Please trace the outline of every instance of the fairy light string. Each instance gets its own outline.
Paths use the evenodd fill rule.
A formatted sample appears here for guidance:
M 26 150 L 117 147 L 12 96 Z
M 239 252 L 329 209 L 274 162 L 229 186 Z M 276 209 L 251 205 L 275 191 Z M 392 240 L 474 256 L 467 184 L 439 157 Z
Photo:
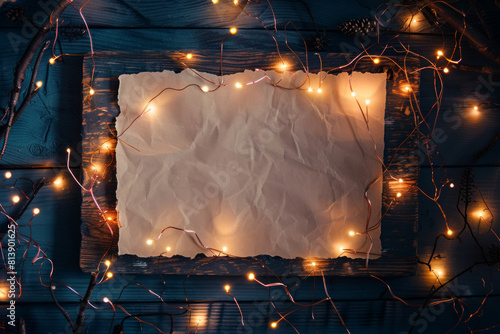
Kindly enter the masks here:
M 405 77 L 405 93 L 407 93 L 415 128 L 405 141 L 415 135 L 425 136 L 420 126 L 424 127 L 429 133 L 425 137 L 429 137 L 435 130 L 443 96 L 443 88 L 442 72 L 447 72 L 449 64 L 459 64 L 462 60 L 461 46 L 463 33 L 455 38 L 455 45 L 447 58 L 445 50 L 438 50 L 436 60 L 432 61 L 412 51 L 397 38 L 393 39 L 399 44 L 400 50 L 393 46 L 382 45 L 382 52 L 373 52 L 363 46 L 363 51 L 348 63 L 341 66 L 323 71 L 321 57 L 317 54 L 321 64 L 318 89 L 317 93 L 321 93 L 322 72 L 327 74 L 348 68 L 352 71 L 349 77 L 350 88 L 352 93 L 356 91 L 351 82 L 352 74 L 360 62 L 368 59 L 377 65 L 382 61 L 388 61 L 401 70 Z M 454 185 L 449 179 L 435 181 L 435 173 L 441 171 L 441 167 L 435 168 L 433 159 L 429 153 L 431 149 L 426 142 L 427 153 L 426 158 L 430 161 L 431 177 L 434 193 L 430 194 L 426 193 L 415 184 L 399 178 L 396 172 L 391 169 L 395 165 L 394 156 L 385 165 L 381 155 L 378 151 L 372 136 L 374 149 L 383 169 L 382 176 L 388 174 L 396 183 L 407 188 L 399 190 L 386 206 L 386 210 L 382 217 L 397 203 L 398 198 L 404 199 L 404 193 L 416 187 L 423 196 L 435 204 L 443 218 L 443 233 L 436 237 L 432 251 L 427 262 L 419 259 L 419 263 L 428 267 L 429 271 L 435 274 L 438 287 L 430 293 L 424 305 L 416 305 L 408 303 L 393 292 L 390 285 L 381 278 L 374 275 L 369 276 L 381 282 L 385 287 L 393 299 L 412 307 L 419 307 L 458 302 L 461 306 L 461 301 L 455 297 L 432 301 L 430 300 L 439 290 L 468 271 L 457 274 L 446 281 L 442 281 L 442 275 L 431 264 L 434 258 L 438 243 L 442 239 L 459 239 L 462 233 L 469 231 L 477 246 L 482 247 L 472 230 L 468 212 L 468 203 L 465 204 L 465 210 L 460 212 L 464 219 L 463 228 L 453 230 L 448 222 L 446 213 L 439 201 L 443 190 L 446 185 L 453 189 Z M 21 217 L 13 219 L 4 208 L 0 206 L 0 213 L 17 226 L 19 244 L 24 243 L 26 248 L 23 254 L 23 262 L 28 259 L 28 250 L 33 247 L 37 253 L 32 260 L 32 264 L 39 263 L 40 268 L 39 273 L 40 284 L 50 290 L 52 295 L 56 284 L 69 290 L 79 298 L 85 297 L 70 286 L 57 281 L 53 279 L 54 265 L 41 246 L 31 238 L 31 224 L 34 217 L 44 213 L 39 209 L 34 209 L 33 214 L 28 223 L 22 226 L 16 223 Z M 286 322 L 298 333 L 289 317 L 294 313 L 305 308 L 311 308 L 312 322 L 316 321 L 313 310 L 314 306 L 327 302 L 330 303 L 346 332 L 350 333 L 347 325 L 342 318 L 329 293 L 324 273 L 321 268 L 314 263 L 313 270 L 305 276 L 316 280 L 315 273 L 320 272 L 325 298 L 316 301 L 313 294 L 310 304 L 305 304 L 295 301 L 286 284 L 279 282 L 262 283 L 253 273 L 248 274 L 248 279 L 263 288 L 269 290 L 274 287 L 283 288 L 291 304 L 298 306 L 296 309 L 283 313 L 278 310 L 271 295 L 269 302 L 275 310 L 278 318 L 270 323 L 271 328 L 277 328 L 281 322 Z M 306 74 L 306 81 L 295 87 L 282 87 L 279 82 L 273 82 L 265 70 L 256 69 L 262 72 L 262 76 L 258 79 L 248 83 L 240 83 L 242 89 L 249 85 L 256 84 L 270 84 L 275 87 L 288 90 L 307 91 L 310 87 L 310 82 L 307 46 L 298 29 L 293 23 L 289 22 L 284 26 L 285 36 L 285 43 L 287 47 Z M 112 219 L 107 213 L 112 209 L 103 208 L 94 193 L 95 186 L 103 179 L 102 175 L 112 166 L 113 158 L 98 171 L 91 158 L 90 166 L 95 168 L 88 174 L 89 179 L 81 183 L 72 171 L 69 164 L 71 152 L 68 148 L 67 155 L 67 169 L 73 179 L 83 191 L 89 193 L 98 212 L 102 223 L 106 225 L 111 236 L 113 236 Z M 206 85 L 190 84 L 180 88 L 166 87 L 146 103 L 145 107 L 133 121 L 126 128 L 124 132 L 129 130 L 140 118 L 150 112 L 151 103 L 162 94 L 173 91 L 179 92 L 191 88 L 196 88 L 206 93 L 210 93 L 226 85 L 223 79 L 223 46 L 225 39 L 238 34 L 237 26 L 233 28 L 222 39 L 220 45 L 220 83 L 212 82 L 204 78 L 188 64 L 184 63 L 185 67 L 195 73 L 205 81 Z M 414 71 L 424 70 L 433 71 L 436 80 L 435 87 L 436 102 L 426 115 L 420 108 L 409 75 Z M 124 291 L 130 287 L 138 287 L 159 300 L 163 304 L 191 313 L 192 309 L 188 307 L 177 307 L 166 304 L 163 298 L 163 291 L 158 293 L 149 288 L 138 283 L 132 283 L 123 287 L 118 298 L 112 301 L 106 296 L 101 302 L 110 305 L 100 308 L 89 301 L 88 305 L 95 309 L 112 309 L 114 318 L 118 309 L 126 315 L 125 319 L 133 317 L 136 321 L 150 325 L 162 332 L 157 326 L 141 319 L 141 315 L 135 316 L 118 303 Z M 362 235 L 368 239 L 369 246 L 366 252 L 348 248 L 343 248 L 341 253 L 366 254 L 365 268 L 369 274 L 369 262 L 373 241 L 370 232 L 380 227 L 383 218 L 380 218 L 375 225 L 370 226 L 371 204 L 367 191 L 381 178 L 379 177 L 366 187 L 363 199 L 366 203 L 368 209 L 367 220 L 363 231 L 353 231 L 353 237 Z M 198 245 L 210 253 L 212 257 L 211 261 L 216 261 L 224 257 L 238 258 L 227 250 L 214 248 L 204 244 L 195 230 L 187 230 L 172 226 L 168 226 L 155 238 L 151 239 L 152 243 L 158 241 L 167 230 L 171 229 L 183 233 L 193 235 L 197 241 Z M 91 0 L 87 0 L 81 7 L 77 8 L 72 4 L 73 8 L 78 12 L 87 30 L 93 66 L 89 83 L 84 82 L 89 94 L 84 101 L 94 108 L 106 108 L 93 105 L 92 97 L 96 92 L 94 85 L 95 63 L 93 42 L 89 27 L 82 11 Z M 275 14 L 270 2 L 266 0 L 272 15 L 274 23 L 272 31 L 266 27 L 260 18 L 249 13 L 242 3 L 237 2 L 233 3 L 246 15 L 257 20 L 276 45 L 276 49 L 281 65 L 286 64 L 275 36 L 278 31 Z M 422 68 L 409 70 L 405 64 L 400 65 L 385 53 L 388 49 L 407 55 L 415 56 L 426 63 Z M 110 247 L 107 252 L 103 255 L 96 269 L 97 276 L 96 285 L 104 284 L 114 277 L 111 270 L 112 262 L 108 259 Z M 286 33 L 290 23 L 303 41 L 306 50 L 304 63 L 295 51 L 290 47 Z M 11 187 L 5 185 L 6 181 L 12 178 L 12 173 L 7 172 L 2 185 L 14 191 L 19 192 L 18 197 L 11 205 L 17 205 L 24 200 L 28 201 L 27 208 L 37 193 L 30 195 L 25 193 L 22 186 L 17 186 L 18 177 Z M 368 100 L 363 104 L 359 101 L 357 96 L 353 94 L 370 136 Z M 52 56 L 49 60 L 49 65 L 55 65 L 65 54 L 56 55 L 54 49 L 58 38 L 59 22 L 55 19 L 55 35 L 52 47 Z M 241 323 L 244 327 L 244 314 L 237 300 L 231 292 L 229 285 L 223 289 L 232 298 L 239 311 Z M 492 286 L 490 292 L 486 293 L 482 302 L 476 311 L 472 312 L 467 320 L 479 315 L 480 310 L 493 290 Z M 258 259 L 254 259 L 265 267 L 268 280 L 279 277 Z M 112 155 L 111 150 L 107 149 L 102 153 L 100 147 L 105 143 L 100 143 L 94 155 Z M 484 261 L 471 266 L 468 270 L 489 262 L 482 250 Z M 110 130 L 112 137 L 126 145 L 120 138 L 123 134 L 113 134 Z M 20 227 L 29 228 L 30 234 L 21 233 Z M 4 267 L 9 271 L 1 244 Z M 48 275 L 44 275 L 43 264 L 48 264 Z M 444 67 L 438 64 L 440 57 L 447 63 Z M 491 225 L 488 230 L 500 241 Z M 409 29 L 414 19 L 413 13 L 407 24 Z M 44 85 L 41 81 L 36 83 L 35 91 Z M 21 292 L 21 275 L 16 280 Z M 185 57 L 192 62 L 194 56 L 190 53 Z M 429 119 L 432 111 L 436 112 L 435 119 Z M 483 197 L 485 210 L 491 212 Z M 376 17 L 380 27 L 384 26 L 380 19 Z M 225 5 L 217 2 L 213 0 L 213 5 Z M 458 51 L 458 61 L 453 59 Z M 162 278 L 164 290 L 167 283 Z M 288 65 L 281 70 L 290 70 Z M 483 216 L 479 216 L 479 221 L 484 220 Z M 376 40 L 379 44 L 379 33 Z M 172 319 L 172 327 L 174 315 L 170 315 Z M 54 295 L 54 300 L 57 305 L 57 300 Z M 424 9 L 420 8 L 418 14 Z M 167 255 L 171 250 L 167 250 Z

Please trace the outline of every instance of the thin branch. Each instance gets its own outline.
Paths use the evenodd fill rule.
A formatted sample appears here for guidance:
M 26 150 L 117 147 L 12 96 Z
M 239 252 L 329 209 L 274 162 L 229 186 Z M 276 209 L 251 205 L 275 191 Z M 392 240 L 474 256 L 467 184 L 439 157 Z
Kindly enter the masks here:
M 92 272 L 91 274 L 91 278 L 85 295 L 83 299 L 80 303 L 80 305 L 78 315 L 75 326 L 73 332 L 76 334 L 80 334 L 84 333 L 83 328 L 84 321 L 85 317 L 85 312 L 87 307 L 94 288 L 96 285 L 96 281 L 98 274 L 97 272 Z
M 58 302 L 56 298 L 52 288 L 54 286 L 50 285 L 49 288 L 50 293 L 55 304 L 64 316 L 69 323 L 72 329 L 75 329 L 75 326 L 71 318 L 67 312 Z
M 17 327 L 16 333 L 19 334 L 26 334 L 26 329 L 25 320 L 21 317 L 18 322 Z
M 483 29 L 487 35 L 489 40 L 493 39 L 492 38 L 491 34 L 485 21 L 483 17 L 480 13 L 475 3 L 471 0 L 469 0 L 469 3 L 476 16 L 476 17 L 479 21 Z
M 36 34 L 28 46 L 22 57 L 18 63 L 14 75 L 13 87 L 11 91 L 8 106 L 6 113 L 9 113 L 9 117 L 7 125 L 3 147 L 0 153 L 0 161 L 2 158 L 6 147 L 7 139 L 15 117 L 17 113 L 17 106 L 25 77 L 27 69 L 33 57 L 42 44 L 46 36 L 51 30 L 53 27 L 53 22 L 57 20 L 62 13 L 74 0 L 61 0 L 52 12 L 51 14 L 39 28 Z
M 21 114 L 31 101 L 38 93 L 38 89 L 35 89 L 35 84 L 38 68 L 44 53 L 51 42 L 47 41 L 44 46 L 41 50 L 36 60 L 31 79 L 29 88 L 28 89 L 28 93 L 22 103 L 18 110 L 14 113 L 12 119 L 11 126 L 16 122 Z M 0 139 L 5 138 L 0 155 L 0 161 L 5 150 L 8 138 L 10 131 L 9 125 L 4 125 L 0 130 Z
M 491 74 L 500 74 L 500 68 L 496 68 L 485 66 L 478 66 L 461 63 L 455 64 L 451 63 L 447 66 L 458 70 L 465 71 L 467 71 L 480 73 Z
M 29 207 L 41 188 L 44 186 L 45 182 L 45 178 L 42 178 L 33 190 L 33 192 L 32 194 L 22 209 L 17 216 L 15 220 L 19 220 L 23 215 L 27 209 Z
M 45 183 L 43 178 L 42 178 L 33 190 L 33 192 L 24 206 L 21 210 L 17 215 L 13 215 L 13 220 L 15 221 L 19 220 L 30 205 L 36 196 L 39 191 L 44 185 Z M 9 223 L 9 219 L 5 221 L 0 222 L 0 240 L 3 240 L 4 237 L 7 232 Z
M 473 27 L 465 25 L 465 20 L 464 16 L 446 9 L 445 6 L 449 6 L 433 0 L 422 0 L 419 4 L 422 6 L 428 6 L 444 19 L 448 24 L 460 34 L 467 38 L 474 47 L 481 53 L 488 58 L 500 64 L 500 52 L 498 48 L 486 38 L 476 29 Z

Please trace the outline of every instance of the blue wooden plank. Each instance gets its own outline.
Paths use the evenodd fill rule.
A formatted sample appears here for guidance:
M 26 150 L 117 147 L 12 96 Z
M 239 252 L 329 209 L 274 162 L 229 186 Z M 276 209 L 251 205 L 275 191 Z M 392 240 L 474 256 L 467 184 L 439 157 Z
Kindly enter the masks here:
M 422 93 L 421 108 L 423 113 L 428 113 L 427 121 L 434 132 L 422 125 L 420 130 L 430 138 L 429 147 L 436 152 L 430 152 L 435 158 L 435 164 L 454 165 L 465 165 L 473 163 L 474 158 L 480 150 L 489 144 L 499 132 L 500 115 L 497 111 L 500 103 L 500 82 L 497 76 L 485 73 L 467 72 L 452 69 L 448 75 L 443 75 L 444 83 L 443 98 L 439 106 L 433 106 L 436 102 L 431 72 L 423 73 L 422 84 Z M 476 162 L 480 164 L 500 164 L 500 145 L 494 145 L 489 153 Z M 422 143 L 418 152 L 421 163 L 428 166 L 429 162 L 426 156 L 428 152 Z M 473 109 L 477 106 L 478 110 Z
M 128 0 L 111 0 L 104 2 L 89 2 L 82 11 L 90 27 L 146 27 L 185 28 L 183 27 L 204 28 L 208 27 L 215 28 L 236 25 L 240 27 L 255 28 L 261 27 L 261 23 L 253 17 L 246 15 L 243 9 L 252 16 L 258 16 L 266 27 L 273 28 L 274 22 L 273 11 L 278 26 L 282 29 L 288 21 L 293 21 L 299 29 L 316 29 L 308 10 L 312 13 L 319 30 L 329 29 L 344 21 L 355 18 L 362 18 L 371 16 L 384 1 L 376 0 L 368 0 L 361 3 L 347 3 L 343 1 L 291 1 L 275 0 L 270 2 L 264 1 L 240 1 L 241 7 L 235 6 L 231 0 L 222 0 L 215 6 L 211 0 L 173 1 L 168 2 L 156 0 L 144 2 Z M 54 7 L 56 0 L 39 2 L 18 0 L 15 5 L 25 7 L 25 16 L 37 23 L 43 18 L 48 16 L 50 8 Z M 70 8 L 61 16 L 61 21 L 78 26 L 83 26 L 82 20 L 77 10 Z M 17 25 L 7 20 L 2 20 L 0 27 L 12 27 Z M 0 9 L 0 15 L 5 15 L 10 6 L 6 5 Z M 81 4 L 75 4 L 75 8 L 79 8 Z
M 91 1 L 84 13 L 91 24 L 95 50 L 181 50 L 210 49 L 216 52 L 230 24 L 240 26 L 240 34 L 227 41 L 225 48 L 236 50 L 273 50 L 274 44 L 264 31 L 258 29 L 258 22 L 238 15 L 229 2 L 225 8 L 213 7 L 210 1 L 178 2 L 145 2 L 112 0 L 107 2 Z M 74 130 L 79 121 L 77 110 L 81 99 L 81 58 L 67 59 L 66 63 L 50 69 L 42 67 L 40 72 L 49 82 L 45 87 L 49 88 L 20 119 L 18 128 L 14 127 L 9 148 L 1 166 L 57 166 L 64 163 L 66 144 L 78 146 L 79 131 Z M 34 234 L 56 263 L 55 278 L 84 293 L 89 277 L 78 270 L 79 220 L 80 190 L 73 184 L 66 192 L 57 192 L 45 187 L 32 205 L 41 208 L 42 214 L 33 221 Z M 276 331 L 267 327 L 272 317 L 261 312 L 259 302 L 268 300 L 266 289 L 258 289 L 244 278 L 206 277 L 190 277 L 185 286 L 187 297 L 195 302 L 195 315 L 208 317 L 209 321 L 197 332 L 212 333 L 238 331 L 239 313 L 221 287 L 228 282 L 238 299 L 242 301 L 248 332 L 261 333 L 290 333 L 292 328 L 280 325 Z M 470 111 L 470 106 L 463 103 L 464 98 L 473 93 L 481 82 L 477 73 L 459 74 L 452 68 L 446 84 L 442 110 L 437 126 L 445 131 L 447 138 L 440 146 L 447 165 L 468 165 L 475 154 L 495 133 L 499 114 L 487 105 L 476 119 L 465 117 Z M 401 303 L 391 300 L 382 283 L 367 278 L 328 280 L 327 285 L 352 333 L 405 333 L 417 309 L 404 307 Z M 20 302 L 19 314 L 28 320 L 28 333 L 65 332 L 65 320 L 52 303 L 47 291 L 41 287 L 38 278 L 38 267 L 26 264 L 24 279 L 24 294 Z M 15 25 L 3 18 L 6 6 L 0 8 L 0 27 L 20 27 L 13 29 L 1 28 L 0 41 L 5 48 L 0 60 L 0 106 L 5 107 L 15 64 L 29 41 L 30 31 L 28 25 Z M 321 29 L 333 30 L 342 20 L 365 16 L 379 1 L 356 3 L 329 1 L 307 1 Z M 441 264 L 444 278 L 459 272 L 483 257 L 469 236 L 459 241 L 446 241 L 439 244 L 436 265 Z M 420 266 L 415 277 L 386 279 L 396 294 L 417 303 L 421 303 L 436 280 L 424 266 Z M 419 256 L 425 259 L 431 252 L 435 236 L 443 231 L 441 216 L 434 204 L 422 198 L 419 205 L 422 223 L 419 227 Z M 455 287 L 462 296 L 485 296 L 492 281 L 497 288 L 499 277 L 495 267 L 484 266 L 462 275 Z M 449 304 L 445 310 L 430 307 L 413 332 L 438 333 L 451 329 L 458 318 Z M 157 291 L 163 289 L 160 276 L 129 276 L 117 274 L 114 279 L 99 287 L 93 300 L 97 302 L 105 295 L 115 296 L 125 282 L 141 282 Z M 474 168 L 477 183 L 494 213 L 498 213 L 498 168 Z M 314 32 L 314 26 L 299 2 L 273 1 L 280 27 L 290 18 L 303 28 Z M 123 298 L 134 311 L 162 311 L 158 305 L 150 303 L 149 294 L 138 288 L 127 291 Z M 411 48 L 434 60 L 436 50 L 442 47 L 443 37 L 411 36 Z M 487 299 L 481 321 L 473 320 L 469 324 L 473 330 L 483 329 L 496 324 L 499 302 L 497 296 Z M 315 332 L 344 332 L 329 308 L 317 307 Z M 184 276 L 169 276 L 165 277 L 168 287 L 165 294 L 168 300 L 180 303 L 184 300 Z M 353 39 L 329 32 L 329 52 L 361 51 Z M 454 208 L 457 196 L 456 190 L 446 188 L 441 201 L 452 226 L 460 226 L 460 217 Z M 87 319 L 91 332 L 107 333 L 112 313 L 107 310 L 89 314 Z M 430 110 L 433 91 L 432 76 L 424 71 L 421 89 L 422 110 Z M 71 43 L 65 40 L 57 47 L 68 53 L 89 53 L 88 40 L 82 39 Z M 28 17 L 40 21 L 49 14 L 38 15 L 41 1 L 18 0 L 8 5 L 26 5 Z M 75 317 L 78 300 L 69 290 L 58 287 L 56 294 Z M 493 2 L 474 2 L 480 6 L 487 5 L 487 23 L 494 33 L 498 32 L 497 10 Z M 292 319 L 302 333 L 315 333 L 309 312 Z M 309 301 L 315 284 L 309 278 L 295 292 L 296 300 Z M 485 165 L 499 163 L 500 149 L 498 144 L 477 162 Z M 484 65 L 484 59 L 464 45 L 464 64 Z M 54 177 L 61 170 L 45 169 L 39 174 L 33 171 L 19 171 L 19 175 L 31 177 Z M 431 191 L 429 168 L 423 168 L 419 184 L 427 191 Z M 69 9 L 63 18 L 74 25 L 82 25 L 77 11 Z M 498 89 L 495 85 L 493 91 L 481 88 L 482 94 L 491 93 L 484 101 L 498 102 Z M 482 297 L 464 299 L 469 310 L 475 310 L 482 301 Z M 264 1 L 261 13 L 267 27 L 273 25 L 270 14 Z M 463 171 L 459 169 L 448 169 L 449 176 L 457 185 Z M 176 331 L 186 332 L 188 319 L 176 319 Z M 291 33 L 288 38 L 294 49 L 301 50 L 302 42 Z M 0 203 L 9 207 L 11 192 L 0 192 Z M 137 324 L 127 321 L 125 333 L 139 331 Z M 169 329 L 169 319 L 153 319 L 165 329 Z M 492 242 L 489 235 L 479 235 L 485 246 Z M 452 333 L 469 333 L 464 326 L 458 326 Z M 445 50 L 453 46 L 452 39 L 444 38 Z M 176 29 L 151 29 L 150 26 L 171 27 Z M 277 36 L 283 48 L 283 31 Z M 316 280 L 316 297 L 321 293 Z M 217 300 L 222 302 L 200 303 L 205 300 Z M 158 332 L 146 326 L 144 332 Z M 149 29 L 123 29 L 129 27 L 140 27 Z M 29 149 L 36 144 L 42 146 L 37 149 Z M 458 118 L 463 121 L 457 128 Z M 487 281 L 483 288 L 482 277 Z
M 245 325 L 241 326 L 241 316 L 234 302 L 228 298 L 224 301 L 189 305 L 191 312 L 174 316 L 174 333 L 267 333 L 293 333 L 292 324 L 301 334 L 318 333 L 346 333 L 331 305 L 326 302 L 314 307 L 314 322 L 310 307 L 286 317 L 289 323 L 281 321 L 275 329 L 269 325 L 280 318 L 270 306 L 259 303 L 240 303 L 244 319 Z M 336 301 L 335 305 L 345 321 L 347 327 L 352 334 L 375 333 L 407 333 L 418 312 L 418 307 L 407 307 L 396 301 L 374 301 L 342 302 Z M 472 330 L 486 329 L 496 325 L 495 316 L 500 305 L 499 296 L 487 299 L 481 320 L 474 318 L 469 322 L 460 324 L 454 328 L 460 317 L 451 303 L 441 304 L 423 309 L 424 316 L 417 320 L 413 332 L 424 333 L 443 333 L 450 329 L 454 333 L 468 333 Z M 67 324 L 55 306 L 38 304 L 19 304 L 19 314 L 26 320 L 28 333 L 67 333 Z M 110 326 L 120 324 L 125 316 L 119 309 L 112 323 L 113 312 L 109 308 L 105 310 L 87 310 L 87 323 L 91 333 L 108 333 Z M 131 314 L 164 313 L 179 314 L 183 311 L 156 303 L 132 303 L 123 305 Z M 123 322 L 124 333 L 159 333 L 154 327 L 144 324 L 140 325 L 131 318 Z M 170 317 L 166 315 L 142 316 L 143 320 L 153 323 L 166 333 L 170 332 Z M 468 307 L 464 319 L 479 307 L 483 299 L 476 297 L 464 300 Z M 62 303 L 74 319 L 76 315 L 78 303 Z M 290 310 L 290 305 L 277 302 L 276 307 L 282 311 Z M 424 300 L 419 299 L 411 301 L 413 305 L 420 305 Z M 185 304 L 173 304 L 172 307 L 185 307 Z M 103 302 L 95 305 L 103 307 Z M 40 312 L 42 306 L 44 311 Z

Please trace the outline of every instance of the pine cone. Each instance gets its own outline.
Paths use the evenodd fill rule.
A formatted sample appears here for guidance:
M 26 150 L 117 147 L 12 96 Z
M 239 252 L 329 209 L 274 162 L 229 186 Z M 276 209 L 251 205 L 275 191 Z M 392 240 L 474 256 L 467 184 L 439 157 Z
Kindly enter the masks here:
M 363 19 L 354 19 L 346 21 L 338 25 L 337 27 L 340 31 L 346 35 L 351 36 L 355 36 L 359 34 L 363 35 L 367 35 L 376 30 L 377 26 L 377 21 L 370 19 L 365 18 Z

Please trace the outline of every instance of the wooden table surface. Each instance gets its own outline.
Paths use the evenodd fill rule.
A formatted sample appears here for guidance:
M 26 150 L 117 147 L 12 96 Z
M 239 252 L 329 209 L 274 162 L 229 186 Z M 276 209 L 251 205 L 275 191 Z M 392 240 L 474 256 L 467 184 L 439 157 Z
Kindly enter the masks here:
M 32 237 L 54 262 L 54 278 L 84 295 L 90 276 L 79 269 L 81 210 L 82 197 L 78 185 L 70 179 L 66 166 L 66 147 L 79 148 L 82 140 L 82 89 L 83 55 L 90 52 L 88 34 L 71 41 L 71 32 L 84 25 L 77 9 L 85 2 L 76 0 L 62 16 L 59 40 L 55 45 L 55 53 L 73 54 L 55 65 L 49 65 L 50 49 L 46 52 L 37 76 L 45 85 L 13 127 L 4 157 L 0 162 L 1 174 L 11 170 L 14 179 L 51 180 L 60 175 L 64 176 L 64 186 L 60 189 L 49 183 L 41 189 L 30 207 L 39 207 L 42 212 L 31 221 Z M 445 174 L 457 186 L 444 188 L 439 202 L 447 216 L 451 228 L 458 231 L 463 225 L 463 219 L 456 208 L 461 181 L 466 167 L 471 165 L 475 183 L 494 216 L 500 208 L 500 145 L 494 141 L 500 129 L 500 75 L 451 69 L 451 73 L 444 76 L 443 100 L 437 113 L 433 71 L 422 70 L 420 81 L 420 107 L 440 132 L 438 147 L 440 155 L 433 160 L 434 166 L 423 158 L 418 183 L 423 192 L 433 194 L 432 173 L 438 182 Z M 256 19 L 245 15 L 227 0 L 215 5 L 210 0 L 177 1 L 91 0 L 82 12 L 90 29 L 94 51 L 120 51 L 133 52 L 162 50 L 185 52 L 196 50 L 219 52 L 221 40 L 232 25 L 237 26 L 240 32 L 225 41 L 224 49 L 238 51 L 276 51 L 274 42 Z M 232 298 L 225 293 L 223 286 L 229 284 L 242 309 L 245 320 L 245 333 L 294 333 L 293 327 L 282 321 L 276 330 L 268 325 L 279 318 L 269 302 L 270 292 L 243 277 L 167 275 L 144 275 L 116 274 L 113 279 L 97 287 L 91 300 L 96 306 L 103 307 L 102 298 L 116 299 L 124 285 L 138 283 L 162 295 L 168 305 L 178 307 L 190 306 L 191 312 L 175 318 L 174 333 L 203 333 L 242 333 L 240 315 Z M 483 254 L 469 231 L 458 239 L 439 238 L 432 267 L 442 271 L 442 283 L 460 273 L 465 272 L 432 297 L 435 301 L 455 296 L 461 302 L 440 304 L 426 309 L 415 325 L 414 333 L 443 333 L 452 328 L 452 333 L 468 333 L 500 324 L 498 317 L 500 274 L 497 265 L 474 264 L 483 262 Z M 414 276 L 386 278 L 393 293 L 411 305 L 406 305 L 392 297 L 384 284 L 370 277 L 327 277 L 325 285 L 351 333 L 405 333 L 416 318 L 419 307 L 439 284 L 426 265 L 419 265 Z M 383 1 L 369 0 L 353 2 L 324 0 L 290 1 L 270 1 L 276 17 L 278 32 L 276 36 L 281 49 L 286 51 L 284 25 L 291 20 L 305 38 L 317 31 L 308 10 L 313 14 L 317 27 L 328 39 L 327 52 L 361 52 L 354 38 L 342 35 L 335 26 L 348 19 L 369 17 Z M 3 48 L 0 58 L 0 107 L 6 107 L 15 68 L 34 31 L 29 21 L 15 23 L 6 18 L 6 12 L 14 6 L 24 6 L 26 17 L 36 22 L 44 20 L 48 14 L 44 6 L 54 7 L 55 1 L 18 0 L 0 7 L 0 44 Z M 39 275 L 40 263 L 30 264 L 37 251 L 32 246 L 23 268 L 22 295 L 17 304 L 17 316 L 25 319 L 28 333 L 67 333 L 67 322 L 52 301 L 49 291 L 40 284 Z M 436 237 L 444 231 L 443 217 L 435 203 L 420 194 L 419 205 L 417 257 L 426 262 L 433 251 Z M 455 41 L 452 30 L 442 33 L 419 17 L 421 23 L 412 34 L 401 34 L 400 39 L 414 51 L 434 61 L 437 49 L 451 51 Z M 310 308 L 299 311 L 287 318 L 300 333 L 345 333 L 330 303 L 322 303 L 314 308 L 314 322 Z M 132 285 L 121 295 L 120 302 L 130 313 L 183 312 L 164 304 L 140 286 Z M 292 292 L 295 300 L 306 304 L 326 297 L 319 277 L 302 280 Z M 108 333 L 114 313 L 109 309 L 89 310 L 86 318 L 89 333 Z M 70 289 L 58 284 L 55 293 L 59 302 L 74 318 L 77 313 L 80 298 Z M 498 38 L 500 12 L 492 2 L 478 1 L 489 29 Z M 247 12 L 259 17 L 266 26 L 272 29 L 273 17 L 267 1 L 245 4 Z M 490 62 L 464 42 L 461 49 L 465 64 L 483 67 Z M 474 222 L 472 232 L 485 251 L 500 242 L 490 233 L 481 233 Z M 126 333 L 158 333 L 154 327 L 129 319 L 124 322 Z M 14 214 L 17 208 L 11 204 L 12 188 L 0 191 L 0 202 L 8 213 Z M 165 316 L 149 316 L 144 318 L 168 333 L 170 329 L 170 318 Z M 304 52 L 302 39 L 288 26 L 287 42 L 295 50 Z M 281 293 L 274 305 L 284 313 L 294 308 Z M 75 153 L 70 164 L 76 175 L 81 175 L 81 159 Z M 381 40 L 382 45 L 396 35 L 395 31 L 386 31 Z M 490 149 L 475 162 L 474 157 L 489 143 L 493 143 Z M 462 322 L 484 302 L 482 309 L 467 322 Z M 472 116 L 471 109 L 474 104 L 480 105 L 480 113 Z M 114 323 L 119 323 L 126 315 L 118 310 Z M 401 21 L 405 15 L 400 7 L 394 15 Z M 42 277 L 48 277 L 48 265 L 42 267 Z M 29 183 L 20 181 L 19 187 L 30 189 Z M 299 281 L 297 277 L 282 277 L 289 282 Z M 465 311 L 463 321 L 453 328 L 460 321 L 461 306 Z M 24 217 L 18 222 L 25 225 L 30 217 Z M 495 216 L 492 228 L 499 230 Z M 456 5 L 467 7 L 467 0 Z M 377 38 L 373 37 L 367 43 L 375 43 Z

